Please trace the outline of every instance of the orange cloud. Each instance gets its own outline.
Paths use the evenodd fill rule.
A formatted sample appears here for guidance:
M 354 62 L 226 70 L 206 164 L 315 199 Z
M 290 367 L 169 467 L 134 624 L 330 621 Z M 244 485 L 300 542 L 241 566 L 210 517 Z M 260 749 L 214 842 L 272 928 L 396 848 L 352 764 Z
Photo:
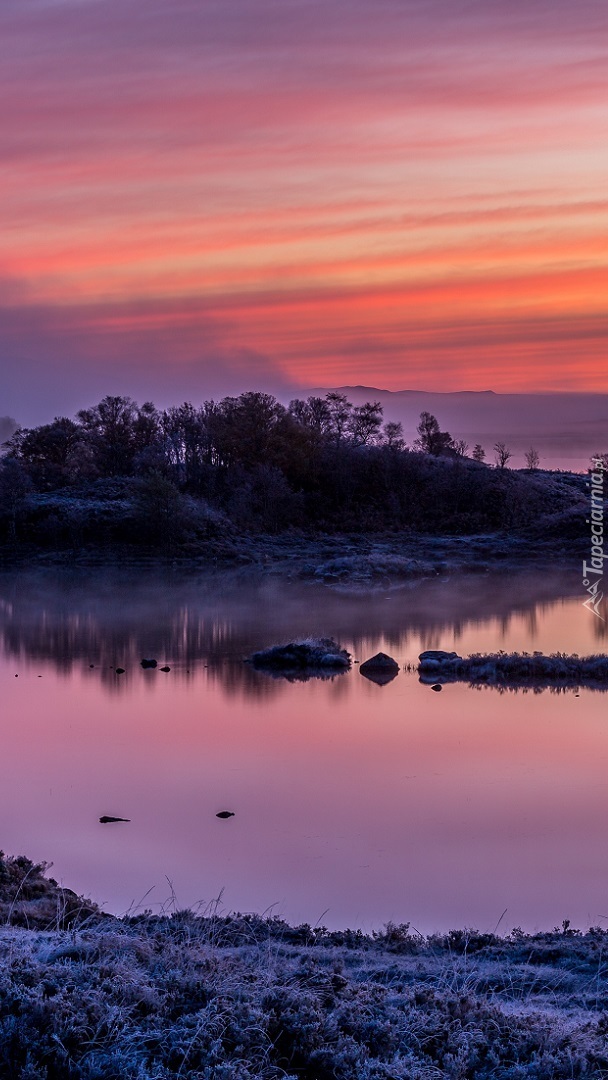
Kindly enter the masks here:
M 6 0 L 0 18 L 7 59 L 0 150 L 0 270 L 10 286 L 9 333 L 0 361 L 31 352 L 52 370 L 60 351 L 80 342 L 82 381 L 122 348 L 124 365 L 136 372 L 153 338 L 155 363 L 195 370 L 212 337 L 215 355 L 249 357 L 252 386 L 265 365 L 295 383 L 360 381 L 391 386 L 533 388 L 608 388 L 608 370 L 603 362 L 608 223 L 603 146 L 606 20 L 590 0 L 575 10 L 563 0 L 456 6 L 446 1 L 295 1 L 235 0 L 203 5 L 184 0 L 170 10 L 161 0 L 97 0 L 95 4 Z M 25 332 L 29 312 L 37 337 Z

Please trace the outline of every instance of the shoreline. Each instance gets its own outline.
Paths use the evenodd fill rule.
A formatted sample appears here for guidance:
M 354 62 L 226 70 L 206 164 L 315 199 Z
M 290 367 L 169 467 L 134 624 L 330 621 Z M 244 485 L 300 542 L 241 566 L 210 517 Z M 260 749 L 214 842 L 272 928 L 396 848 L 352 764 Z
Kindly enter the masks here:
M 2 1077 L 54 1080 L 160 1080 L 188 1076 L 211 1080 L 295 1080 L 301 1078 L 352 1080 L 463 1080 L 509 1080 L 604 1076 L 608 1067 L 606 1044 L 608 930 L 596 926 L 582 933 L 565 922 L 547 933 L 524 934 L 518 927 L 503 936 L 466 929 L 423 937 L 406 923 L 371 933 L 289 925 L 278 918 L 174 910 L 159 916 L 147 912 L 120 918 L 100 913 L 95 904 L 59 887 L 28 859 L 0 858 L 0 1052 Z
M 49 550 L 23 544 L 0 548 L 0 570 L 105 567 L 140 569 L 169 568 L 186 572 L 228 572 L 246 574 L 252 579 L 276 579 L 317 583 L 336 588 L 383 589 L 425 580 L 437 580 L 450 575 L 489 574 L 495 571 L 519 572 L 577 567 L 584 554 L 584 545 L 552 539 L 543 542 L 503 533 L 462 536 L 440 536 L 425 534 L 290 534 L 277 535 L 243 535 L 212 543 L 197 552 L 169 551 L 124 545 Z

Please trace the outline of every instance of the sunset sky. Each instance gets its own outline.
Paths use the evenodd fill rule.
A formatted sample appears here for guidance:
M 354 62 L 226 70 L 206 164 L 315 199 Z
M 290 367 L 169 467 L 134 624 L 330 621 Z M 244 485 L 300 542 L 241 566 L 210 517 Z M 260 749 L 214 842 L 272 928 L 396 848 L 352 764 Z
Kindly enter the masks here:
M 0 11 L 3 70 L 0 153 L 0 413 L 26 414 L 29 398 L 45 404 L 44 413 L 68 412 L 109 392 L 173 402 L 254 387 L 281 389 L 361 383 L 393 389 L 608 390 L 608 5 L 602 0 L 226 0 L 3 0 Z

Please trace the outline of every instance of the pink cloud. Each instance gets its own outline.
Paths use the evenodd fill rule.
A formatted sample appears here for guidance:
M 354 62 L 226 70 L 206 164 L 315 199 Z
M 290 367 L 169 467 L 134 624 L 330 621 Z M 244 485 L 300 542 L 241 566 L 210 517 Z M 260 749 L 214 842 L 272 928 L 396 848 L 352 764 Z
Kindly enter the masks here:
M 37 371 L 97 385 L 113 372 L 131 384 L 178 381 L 186 390 L 197 364 L 210 375 L 224 368 L 228 386 L 248 370 L 253 380 L 337 382 L 350 370 L 357 379 L 394 385 L 403 377 L 404 355 L 414 376 L 459 385 L 572 385 L 606 388 L 600 325 L 608 282 L 601 266 L 608 219 L 601 153 L 608 10 L 593 0 L 574 8 L 563 0 L 474 0 L 462 6 L 447 0 L 196 0 L 4 0 L 0 25 L 6 56 L 0 123 L 2 270 L 12 291 L 3 311 L 4 358 L 33 356 Z

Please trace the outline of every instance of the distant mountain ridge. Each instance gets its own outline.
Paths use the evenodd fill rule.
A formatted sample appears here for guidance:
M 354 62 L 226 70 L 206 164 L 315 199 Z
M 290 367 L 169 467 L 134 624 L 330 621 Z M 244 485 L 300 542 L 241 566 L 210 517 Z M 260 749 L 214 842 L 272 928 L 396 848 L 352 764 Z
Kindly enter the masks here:
M 410 390 L 391 391 L 371 386 L 358 385 L 305 389 L 298 396 L 322 396 L 330 392 L 343 393 L 356 405 L 372 400 L 382 403 L 386 420 L 401 421 L 408 444 L 413 441 L 420 412 L 428 411 L 436 415 L 443 430 L 448 430 L 454 438 L 467 440 L 471 448 L 478 442 L 484 446 L 488 460 L 493 460 L 492 447 L 496 441 L 505 441 L 514 452 L 512 463 L 516 468 L 524 465 L 523 453 L 533 445 L 541 455 L 541 464 L 549 468 L 586 469 L 592 453 L 608 451 L 608 394 L 581 392 L 503 394 L 490 390 L 453 392 Z
M 490 389 L 479 391 L 466 390 L 449 392 L 437 391 L 425 391 L 405 389 L 397 391 L 384 390 L 385 389 L 358 384 L 354 386 L 346 386 L 330 389 L 311 390 L 310 393 L 342 392 L 346 393 L 347 391 L 373 393 L 378 394 L 389 394 L 394 397 L 409 395 L 425 394 L 426 395 L 444 395 L 452 397 L 457 396 L 472 395 L 476 396 L 483 395 L 492 395 L 496 396 L 496 392 Z

